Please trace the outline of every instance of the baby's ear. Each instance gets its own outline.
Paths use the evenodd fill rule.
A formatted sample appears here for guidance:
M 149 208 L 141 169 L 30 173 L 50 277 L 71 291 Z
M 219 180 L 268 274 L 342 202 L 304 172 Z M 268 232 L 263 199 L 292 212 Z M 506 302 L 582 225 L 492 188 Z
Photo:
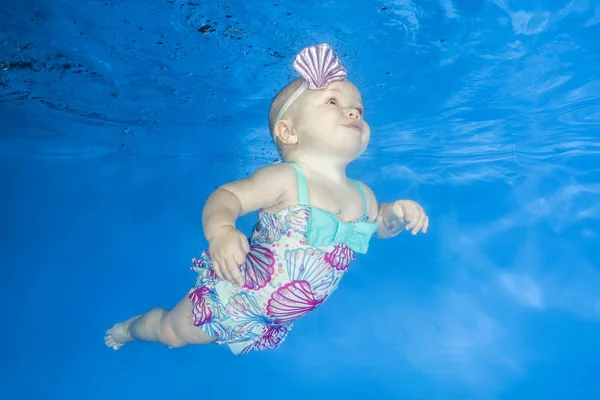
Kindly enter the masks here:
M 296 144 L 298 141 L 298 137 L 289 120 L 279 120 L 274 127 L 274 131 L 275 135 L 279 140 L 282 144 L 289 145 Z

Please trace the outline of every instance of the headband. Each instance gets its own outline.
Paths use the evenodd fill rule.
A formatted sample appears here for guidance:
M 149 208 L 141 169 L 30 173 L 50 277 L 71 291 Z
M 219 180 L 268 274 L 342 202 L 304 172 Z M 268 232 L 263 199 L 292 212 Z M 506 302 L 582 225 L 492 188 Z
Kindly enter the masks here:
M 282 119 L 286 112 L 292 104 L 307 88 L 313 90 L 326 88 L 328 84 L 334 81 L 341 81 L 345 79 L 347 74 L 339 59 L 328 44 L 325 43 L 320 45 L 308 47 L 301 51 L 295 58 L 293 65 L 294 69 L 301 74 L 305 80 L 302 84 L 288 99 L 281 108 L 275 121 L 276 122 Z

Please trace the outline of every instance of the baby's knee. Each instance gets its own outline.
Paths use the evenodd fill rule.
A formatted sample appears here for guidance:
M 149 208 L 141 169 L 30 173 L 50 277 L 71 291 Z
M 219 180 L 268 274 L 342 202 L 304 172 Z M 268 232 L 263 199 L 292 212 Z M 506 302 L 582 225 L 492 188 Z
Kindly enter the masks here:
M 179 348 L 184 346 L 188 344 L 186 340 L 179 335 L 177 333 L 173 326 L 173 325 L 169 318 L 163 318 L 161 325 L 161 342 L 169 347 L 174 348 Z
M 186 346 L 188 343 L 184 341 L 180 340 L 176 338 L 173 338 L 173 340 L 171 340 L 166 343 L 163 344 L 167 345 L 170 348 L 178 348 Z

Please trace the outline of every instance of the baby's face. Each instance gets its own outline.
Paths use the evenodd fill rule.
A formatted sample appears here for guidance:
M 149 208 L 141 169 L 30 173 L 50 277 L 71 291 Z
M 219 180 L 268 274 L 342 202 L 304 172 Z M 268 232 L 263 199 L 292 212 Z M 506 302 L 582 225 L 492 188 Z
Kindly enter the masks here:
M 345 80 L 331 83 L 325 90 L 306 90 L 298 100 L 299 104 L 293 114 L 294 128 L 298 134 L 299 142 L 302 147 L 311 146 L 321 151 L 353 159 L 361 155 L 367 147 L 370 137 L 370 128 L 364 118 L 364 109 L 360 93 L 350 81 Z

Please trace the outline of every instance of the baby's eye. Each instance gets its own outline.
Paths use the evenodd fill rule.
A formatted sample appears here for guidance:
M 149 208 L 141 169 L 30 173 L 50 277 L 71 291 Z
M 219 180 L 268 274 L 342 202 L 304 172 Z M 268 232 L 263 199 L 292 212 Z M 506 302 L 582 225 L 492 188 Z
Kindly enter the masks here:
M 327 102 L 327 104 L 336 105 L 338 104 L 336 99 L 332 99 L 334 98 L 330 99 Z

